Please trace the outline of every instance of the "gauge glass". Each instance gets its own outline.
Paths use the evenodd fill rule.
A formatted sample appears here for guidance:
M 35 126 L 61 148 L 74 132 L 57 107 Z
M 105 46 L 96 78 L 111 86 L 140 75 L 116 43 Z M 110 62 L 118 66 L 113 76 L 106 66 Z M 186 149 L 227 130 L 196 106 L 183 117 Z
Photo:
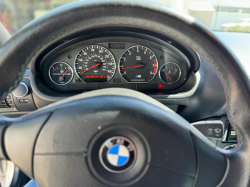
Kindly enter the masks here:
M 155 76 L 157 72 L 158 66 L 158 62 L 156 56 L 152 50 L 144 46 L 137 45 L 132 47 L 131 47 L 124 52 L 120 60 L 119 64 L 119 68 L 121 76 L 128 82 L 131 83 L 146 83 L 151 81 Z
M 73 76 L 73 70 L 69 64 L 65 62 L 56 62 L 52 64 L 49 70 L 49 76 L 52 82 L 58 85 L 65 85 L 67 84 L 72 80 Z
M 162 81 L 168 84 L 172 84 L 178 81 L 180 77 L 181 73 L 180 67 L 176 63 L 170 62 L 169 63 L 165 63 L 161 68 L 159 74 L 160 77 Z
M 109 50 L 102 46 L 98 45 L 89 45 L 80 50 L 77 55 L 75 61 L 75 69 L 80 79 L 85 82 L 108 82 L 114 76 L 116 68 L 116 64 L 115 59 L 111 52 Z

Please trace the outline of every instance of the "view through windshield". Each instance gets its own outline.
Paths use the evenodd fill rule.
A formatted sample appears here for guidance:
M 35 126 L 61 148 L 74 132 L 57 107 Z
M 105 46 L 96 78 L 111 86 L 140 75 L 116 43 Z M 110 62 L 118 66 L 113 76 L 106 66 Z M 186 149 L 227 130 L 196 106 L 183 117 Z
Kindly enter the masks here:
M 250 48 L 250 0 L 155 0 L 153 1 L 167 5 L 175 9 L 188 14 L 194 17 L 203 23 L 212 30 L 224 43 L 230 47 L 240 60 L 250 75 L 250 62 L 246 50 Z M 49 11 L 62 5 L 76 1 L 77 0 L 0 0 L 0 21 L 12 36 L 25 25 L 34 19 L 39 17 Z
M 231 32 L 250 33 L 250 1 L 244 0 L 177 0 L 154 0 L 157 2 L 165 4 L 178 10 L 186 13 L 194 17 L 202 22 L 214 31 Z M 55 8 L 68 3 L 74 2 L 76 0 L 0 0 L 0 20 L 5 27 L 11 34 L 15 33 L 26 24 L 32 20 L 39 17 L 49 11 Z

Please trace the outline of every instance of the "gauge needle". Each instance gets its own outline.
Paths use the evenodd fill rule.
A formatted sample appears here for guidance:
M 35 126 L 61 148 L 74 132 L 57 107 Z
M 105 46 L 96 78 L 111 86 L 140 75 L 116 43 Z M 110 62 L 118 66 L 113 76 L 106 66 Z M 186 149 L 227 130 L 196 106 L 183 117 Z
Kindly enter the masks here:
M 94 68 L 95 68 L 95 67 L 100 65 L 100 63 L 97 64 L 88 69 L 84 71 L 79 74 L 80 75 Z
M 142 67 L 144 65 L 136 65 L 138 66 L 133 66 L 121 68 L 122 69 L 127 69 L 131 68 Z
M 59 82 L 61 81 L 68 71 L 69 70 L 67 70 L 60 79 Z
M 168 74 L 167 74 L 165 70 L 164 71 L 168 78 L 172 81 L 172 80 Z

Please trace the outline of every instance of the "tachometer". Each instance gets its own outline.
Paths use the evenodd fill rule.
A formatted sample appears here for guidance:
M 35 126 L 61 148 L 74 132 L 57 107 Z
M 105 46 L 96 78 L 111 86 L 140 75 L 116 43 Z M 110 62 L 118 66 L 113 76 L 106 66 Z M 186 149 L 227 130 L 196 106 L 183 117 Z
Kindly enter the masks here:
M 158 62 L 156 57 L 153 51 L 150 49 L 144 46 L 137 45 L 132 47 L 131 47 L 124 52 L 120 60 L 119 67 L 120 72 L 122 76 L 127 82 L 140 83 L 146 83 L 151 81 L 155 76 L 157 72 L 158 66 Z
M 115 58 L 114 57 L 110 51 L 104 47 L 99 45 L 88 45 L 79 51 L 76 57 L 75 64 L 75 69 L 80 79 L 85 82 L 107 82 L 114 76 L 116 68 Z

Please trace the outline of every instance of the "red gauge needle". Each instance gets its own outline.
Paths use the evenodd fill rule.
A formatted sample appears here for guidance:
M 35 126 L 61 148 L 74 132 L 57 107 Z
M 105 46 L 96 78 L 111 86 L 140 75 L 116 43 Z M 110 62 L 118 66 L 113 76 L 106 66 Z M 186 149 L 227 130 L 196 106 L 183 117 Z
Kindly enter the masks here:
M 136 65 L 138 66 L 133 66 L 121 68 L 122 69 L 127 69 L 131 68 L 142 67 L 144 65 Z
M 59 82 L 61 81 L 68 71 L 69 70 L 67 70 L 60 79 Z
M 95 68 L 95 67 L 100 65 L 100 63 L 97 64 L 88 69 L 84 71 L 79 74 L 80 75 L 94 68 Z
M 172 81 L 172 80 L 168 74 L 167 74 L 165 70 L 164 71 L 168 78 Z

